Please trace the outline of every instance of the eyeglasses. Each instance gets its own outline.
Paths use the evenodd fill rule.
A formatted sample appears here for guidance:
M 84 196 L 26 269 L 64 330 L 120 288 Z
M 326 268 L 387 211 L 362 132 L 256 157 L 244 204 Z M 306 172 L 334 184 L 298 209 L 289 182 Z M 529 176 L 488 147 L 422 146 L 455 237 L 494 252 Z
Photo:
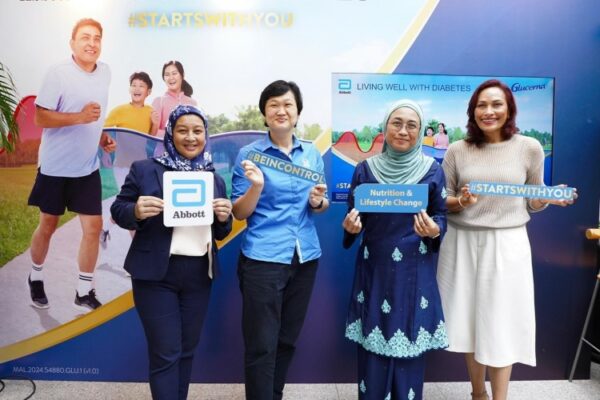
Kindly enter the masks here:
M 400 131 L 404 128 L 405 128 L 407 132 L 417 132 L 419 129 L 419 125 L 413 122 L 404 123 L 400 121 L 394 121 L 390 123 L 394 128 L 396 131 Z

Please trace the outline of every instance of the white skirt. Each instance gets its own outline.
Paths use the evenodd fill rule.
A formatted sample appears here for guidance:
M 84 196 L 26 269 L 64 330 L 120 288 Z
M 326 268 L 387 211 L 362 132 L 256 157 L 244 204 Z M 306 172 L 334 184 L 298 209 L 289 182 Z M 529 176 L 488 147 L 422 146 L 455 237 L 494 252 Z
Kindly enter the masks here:
M 437 279 L 442 300 L 450 352 L 474 353 L 475 361 L 493 367 L 505 367 L 518 362 L 532 366 L 536 366 L 535 347 L 535 322 L 533 277 L 530 246 L 525 226 L 503 229 L 471 229 L 450 224 L 441 246 L 438 265 Z

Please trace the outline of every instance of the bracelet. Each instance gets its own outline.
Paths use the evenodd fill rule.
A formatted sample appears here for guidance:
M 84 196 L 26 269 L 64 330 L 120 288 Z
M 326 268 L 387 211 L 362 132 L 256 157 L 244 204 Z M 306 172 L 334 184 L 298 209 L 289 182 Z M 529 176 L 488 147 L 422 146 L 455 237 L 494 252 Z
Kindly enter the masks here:
M 324 198 L 322 198 L 320 203 L 316 206 L 312 206 L 312 205 L 309 201 L 309 207 L 314 210 L 323 208 Z
M 463 196 L 459 196 L 458 198 L 457 196 L 458 204 L 461 208 L 461 209 L 465 209 L 466 208 L 461 202 L 461 197 Z

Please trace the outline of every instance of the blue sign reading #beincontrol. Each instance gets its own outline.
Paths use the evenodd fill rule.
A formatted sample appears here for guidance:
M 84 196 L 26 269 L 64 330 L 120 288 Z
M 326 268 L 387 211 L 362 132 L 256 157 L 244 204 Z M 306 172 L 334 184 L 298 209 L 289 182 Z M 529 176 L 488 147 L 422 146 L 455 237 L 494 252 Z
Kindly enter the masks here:
M 315 184 L 321 184 L 325 183 L 324 175 L 316 171 L 306 168 L 297 165 L 285 160 L 265 154 L 265 153 L 254 151 L 250 151 L 247 155 L 247 159 L 258 165 L 260 165 L 306 180 Z

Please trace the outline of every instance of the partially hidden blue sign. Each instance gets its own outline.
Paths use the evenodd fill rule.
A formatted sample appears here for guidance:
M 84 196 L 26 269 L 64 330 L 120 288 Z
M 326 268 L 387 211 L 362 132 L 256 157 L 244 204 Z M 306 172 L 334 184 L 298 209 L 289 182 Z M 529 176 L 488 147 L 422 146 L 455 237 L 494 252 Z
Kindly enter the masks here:
M 302 179 L 307 180 L 316 184 L 324 184 L 325 182 L 324 175 L 316 171 L 306 168 L 300 166 L 279 158 L 271 156 L 261 152 L 251 151 L 247 155 L 247 159 L 258 165 L 260 165 L 277 170 L 284 173 L 298 177 Z
M 360 212 L 397 213 L 417 213 L 421 210 L 427 208 L 428 202 L 428 185 L 424 184 L 407 185 L 395 184 L 362 184 L 354 189 L 355 208 Z
M 572 200 L 574 195 L 574 188 L 563 186 L 526 185 L 490 182 L 473 181 L 469 183 L 469 189 L 471 193 L 489 196 L 496 196 L 519 197 L 534 198 L 550 200 Z

